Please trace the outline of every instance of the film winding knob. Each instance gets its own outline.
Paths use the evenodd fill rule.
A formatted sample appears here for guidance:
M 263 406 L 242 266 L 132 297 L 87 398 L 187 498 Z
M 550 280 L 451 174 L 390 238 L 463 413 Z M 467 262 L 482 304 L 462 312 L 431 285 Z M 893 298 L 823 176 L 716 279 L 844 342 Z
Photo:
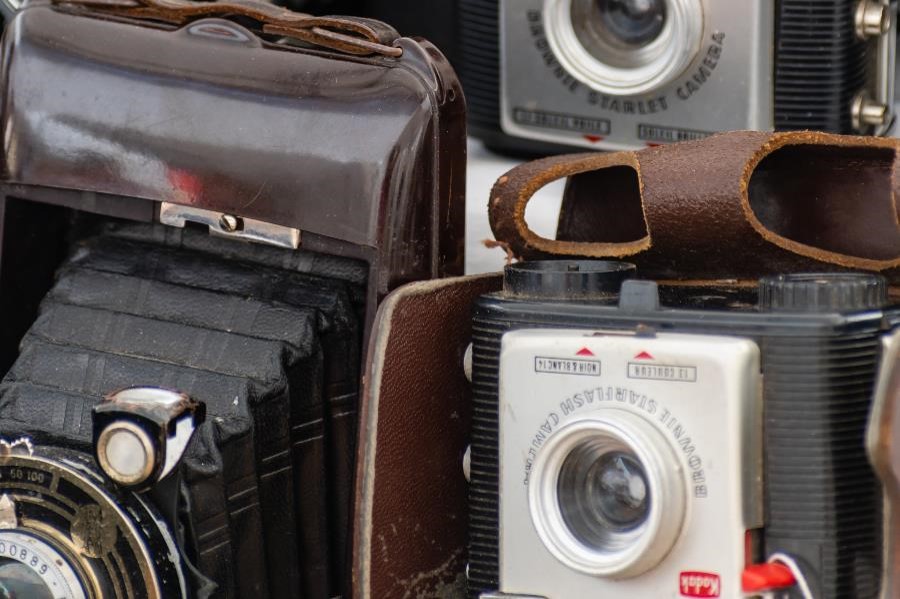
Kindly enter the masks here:
M 879 309 L 888 303 L 887 288 L 884 278 L 878 275 L 859 273 L 807 273 L 782 275 L 763 278 L 759 285 L 759 303 L 761 310 L 776 312 L 811 312 L 856 311 Z

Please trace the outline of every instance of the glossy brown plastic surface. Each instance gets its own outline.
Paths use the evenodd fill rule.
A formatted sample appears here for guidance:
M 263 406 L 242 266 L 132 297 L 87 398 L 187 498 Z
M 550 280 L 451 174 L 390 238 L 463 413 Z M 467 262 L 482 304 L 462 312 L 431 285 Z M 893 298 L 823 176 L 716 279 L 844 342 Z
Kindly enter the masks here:
M 296 228 L 327 245 L 367 248 L 375 267 L 378 295 L 403 282 L 462 271 L 465 138 L 464 107 L 458 81 L 443 57 L 429 44 L 402 38 L 394 43 L 404 50 L 401 58 L 359 57 L 288 45 L 224 19 L 203 19 L 178 28 L 99 15 L 82 8 L 33 4 L 12 21 L 4 37 L 2 73 L 3 104 L 4 180 L 10 184 L 90 192 L 191 205 Z

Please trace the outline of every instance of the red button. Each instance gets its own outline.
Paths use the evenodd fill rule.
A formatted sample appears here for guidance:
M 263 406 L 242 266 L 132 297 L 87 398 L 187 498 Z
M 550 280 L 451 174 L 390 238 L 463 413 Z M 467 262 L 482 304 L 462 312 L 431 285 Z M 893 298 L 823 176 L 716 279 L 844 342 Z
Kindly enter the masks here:
M 782 564 L 776 563 L 766 563 L 753 565 L 746 567 L 742 574 L 742 589 L 746 593 L 769 590 L 784 589 L 792 587 L 796 582 L 794 576 L 788 567 Z

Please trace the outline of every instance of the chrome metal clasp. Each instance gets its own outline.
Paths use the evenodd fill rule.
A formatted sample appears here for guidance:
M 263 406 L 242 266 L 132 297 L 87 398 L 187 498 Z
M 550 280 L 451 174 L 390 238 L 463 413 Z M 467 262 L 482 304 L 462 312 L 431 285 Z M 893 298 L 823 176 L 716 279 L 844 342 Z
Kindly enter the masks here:
M 234 238 L 292 249 L 300 248 L 301 241 L 301 232 L 297 229 L 269 223 L 232 214 L 196 208 L 167 202 L 162 202 L 160 209 L 160 222 L 167 225 L 183 228 L 189 222 L 208 226 L 210 234 Z

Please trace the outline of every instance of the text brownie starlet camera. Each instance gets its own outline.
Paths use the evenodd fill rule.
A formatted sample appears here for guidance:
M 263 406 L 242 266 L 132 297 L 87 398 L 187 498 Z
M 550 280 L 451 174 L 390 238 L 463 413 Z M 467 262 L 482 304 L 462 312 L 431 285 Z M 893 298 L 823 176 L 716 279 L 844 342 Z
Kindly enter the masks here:
M 897 309 L 889 304 L 883 278 L 866 274 L 781 275 L 761 279 L 758 288 L 675 285 L 634 280 L 634 266 L 618 262 L 556 260 L 515 264 L 506 268 L 504 292 L 484 296 L 475 306 L 473 356 L 474 413 L 471 454 L 469 587 L 471 598 L 516 597 L 716 597 L 737 598 L 776 592 L 790 597 L 879 598 L 893 541 L 883 535 L 883 492 L 867 457 L 865 435 L 883 340 L 896 322 Z
M 831 0 L 813 3 L 802 0 L 755 0 L 741 3 L 702 0 L 460 0 L 460 68 L 470 107 L 472 132 L 493 147 L 530 152 L 558 152 L 561 148 L 628 149 L 698 139 L 722 130 L 817 130 L 838 133 L 883 134 L 892 123 L 896 4 L 887 0 Z M 500 34 L 493 40 L 481 32 L 494 30 Z

